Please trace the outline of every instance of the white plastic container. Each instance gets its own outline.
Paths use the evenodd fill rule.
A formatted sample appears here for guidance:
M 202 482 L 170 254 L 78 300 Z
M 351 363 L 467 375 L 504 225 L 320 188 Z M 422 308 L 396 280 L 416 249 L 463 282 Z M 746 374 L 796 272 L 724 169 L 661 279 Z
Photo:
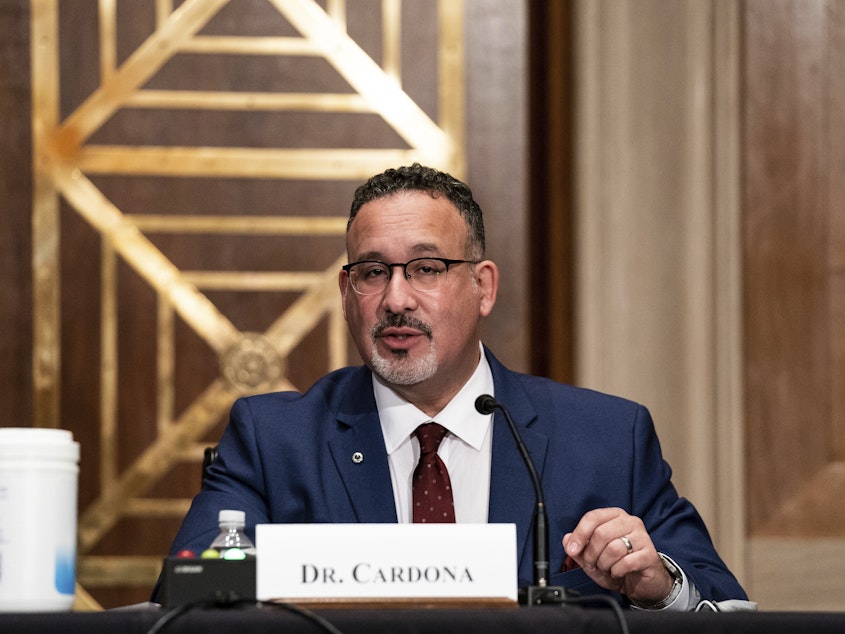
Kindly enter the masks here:
M 79 445 L 68 430 L 42 428 L 0 428 L 0 612 L 38 612 L 71 610 L 74 601 L 75 587 Z

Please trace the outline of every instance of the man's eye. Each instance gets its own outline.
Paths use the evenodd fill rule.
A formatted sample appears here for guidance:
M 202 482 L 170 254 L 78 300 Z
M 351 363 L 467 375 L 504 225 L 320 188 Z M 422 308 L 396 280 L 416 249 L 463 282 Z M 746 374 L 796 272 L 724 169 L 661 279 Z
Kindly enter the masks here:
M 420 276 L 435 276 L 442 273 L 444 267 L 438 262 L 426 261 L 416 263 L 416 264 L 413 270 L 413 275 Z
M 367 278 L 377 278 L 386 275 L 386 269 L 382 267 L 370 267 L 363 270 L 363 276 Z

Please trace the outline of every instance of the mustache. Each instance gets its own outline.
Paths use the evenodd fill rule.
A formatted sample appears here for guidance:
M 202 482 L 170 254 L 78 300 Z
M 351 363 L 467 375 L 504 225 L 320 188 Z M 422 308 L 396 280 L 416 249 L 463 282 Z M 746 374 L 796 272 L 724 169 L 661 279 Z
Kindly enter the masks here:
M 389 313 L 371 328 L 371 334 L 374 339 L 378 337 L 388 328 L 398 328 L 403 327 L 412 328 L 420 331 L 428 338 L 432 338 L 432 329 L 428 324 L 414 317 L 406 315 Z

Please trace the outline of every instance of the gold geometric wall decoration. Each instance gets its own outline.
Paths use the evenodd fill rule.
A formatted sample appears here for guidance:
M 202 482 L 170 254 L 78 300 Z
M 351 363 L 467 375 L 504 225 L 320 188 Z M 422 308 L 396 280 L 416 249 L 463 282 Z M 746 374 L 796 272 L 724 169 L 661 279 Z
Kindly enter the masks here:
M 348 12 L 362 7 L 342 0 L 265 0 L 294 31 L 295 35 L 208 34 L 203 30 L 221 11 L 236 12 L 247 6 L 240 0 L 155 0 L 155 28 L 122 61 L 118 61 L 119 11 L 127 7 L 117 0 L 97 0 L 99 81 L 84 99 L 63 116 L 60 89 L 66 70 L 61 63 L 60 0 L 31 0 L 33 174 L 34 415 L 37 426 L 61 426 L 61 315 L 60 206 L 66 205 L 99 235 L 100 356 L 98 360 L 100 475 L 101 488 L 95 500 L 79 511 L 79 581 L 92 586 L 154 581 L 161 558 L 90 556 L 90 551 L 122 518 L 183 515 L 188 499 L 148 499 L 144 496 L 176 462 L 197 460 L 201 438 L 241 394 L 295 388 L 288 376 L 288 354 L 325 318 L 328 324 L 326 371 L 348 364 L 348 344 L 337 291 L 337 273 L 346 256 L 340 251 L 329 266 L 313 270 L 234 271 L 181 269 L 149 237 L 155 235 L 343 236 L 346 218 L 339 215 L 320 216 L 227 214 L 129 213 L 97 186 L 96 178 L 110 176 L 225 179 L 342 180 L 357 182 L 388 167 L 420 161 L 462 176 L 465 171 L 463 73 L 463 4 L 458 0 L 430 2 L 437 15 L 437 118 L 432 118 L 402 89 L 402 0 L 382 0 L 378 5 L 382 37 L 378 63 L 347 31 Z M 377 116 L 402 140 L 398 147 L 313 147 L 192 146 L 96 142 L 97 133 L 123 109 L 146 111 L 311 112 Z M 156 296 L 156 437 L 123 469 L 116 460 L 118 361 L 117 266 L 128 266 Z M 323 60 L 351 89 L 347 92 L 197 90 L 150 88 L 150 81 L 176 56 L 240 55 L 245 61 L 263 56 Z M 219 375 L 186 407 L 176 410 L 173 379 L 175 324 L 177 316 L 215 353 L 220 363 Z M 211 300 L 214 290 L 261 292 L 284 291 L 298 296 L 264 331 L 242 331 Z

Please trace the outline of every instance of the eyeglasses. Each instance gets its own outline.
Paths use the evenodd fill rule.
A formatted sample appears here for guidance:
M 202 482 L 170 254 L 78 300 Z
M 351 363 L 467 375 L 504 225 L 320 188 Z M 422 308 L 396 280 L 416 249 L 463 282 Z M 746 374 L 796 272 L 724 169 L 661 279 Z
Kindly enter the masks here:
M 459 259 L 433 258 L 417 258 L 404 263 L 386 263 L 374 260 L 361 261 L 344 265 L 342 269 L 348 273 L 350 282 L 354 290 L 361 295 L 371 295 L 381 293 L 386 289 L 391 278 L 394 267 L 401 267 L 405 278 L 415 290 L 428 293 L 437 291 L 445 279 L 450 266 L 463 263 L 474 264 L 478 262 Z

